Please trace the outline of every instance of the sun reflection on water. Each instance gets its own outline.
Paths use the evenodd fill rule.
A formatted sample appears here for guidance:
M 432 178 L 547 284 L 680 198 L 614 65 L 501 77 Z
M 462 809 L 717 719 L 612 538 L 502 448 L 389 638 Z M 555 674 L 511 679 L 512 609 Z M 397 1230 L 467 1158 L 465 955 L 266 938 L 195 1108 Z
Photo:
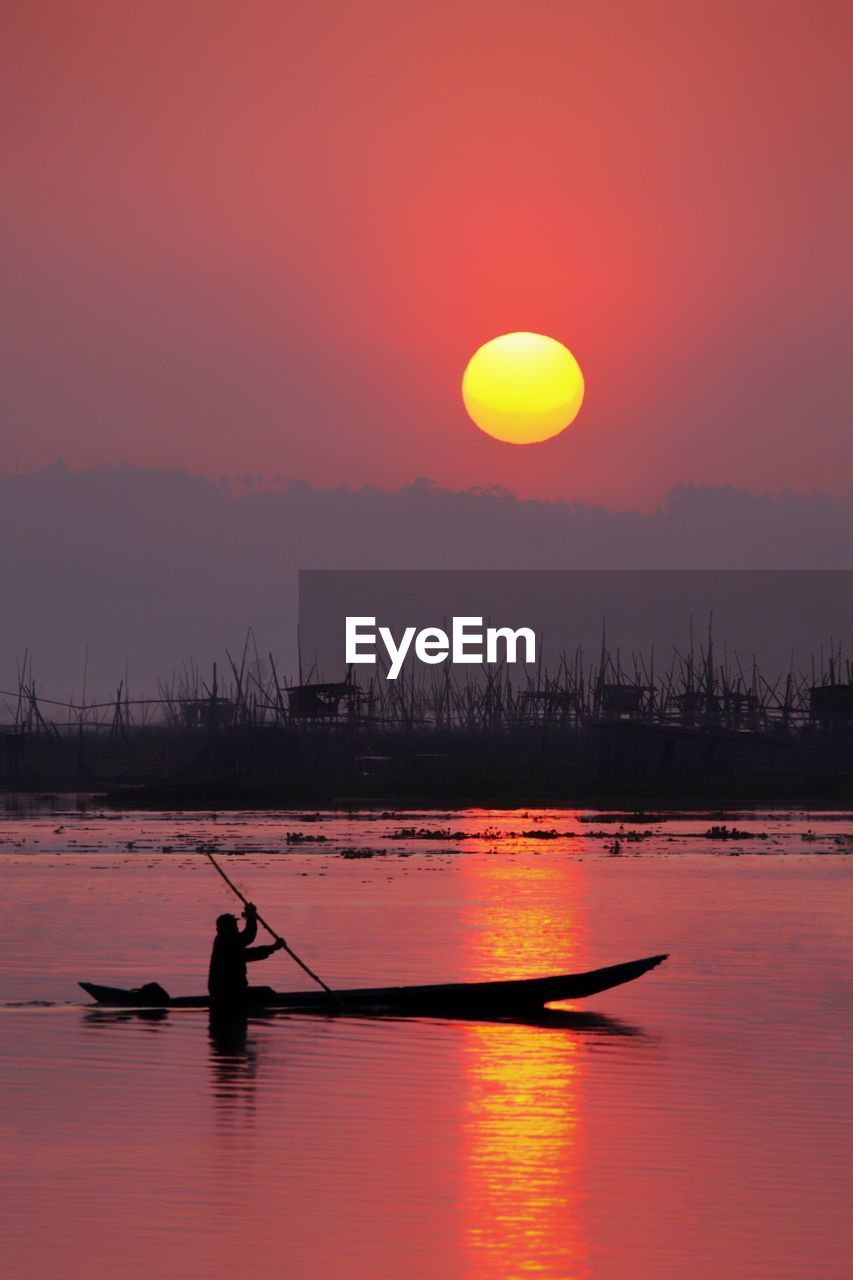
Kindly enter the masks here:
M 581 1181 L 583 1048 L 572 1032 L 509 1024 L 467 1024 L 462 1031 L 461 1049 L 466 1090 L 463 1115 L 462 1243 L 468 1280 L 505 1280 L 525 1276 L 570 1278 L 585 1276 Z M 467 975 L 472 980 L 584 969 L 577 900 L 579 868 L 546 856 L 523 875 L 502 856 L 467 861 L 469 927 L 466 947 Z M 555 914 L 554 902 L 566 902 L 566 913 Z

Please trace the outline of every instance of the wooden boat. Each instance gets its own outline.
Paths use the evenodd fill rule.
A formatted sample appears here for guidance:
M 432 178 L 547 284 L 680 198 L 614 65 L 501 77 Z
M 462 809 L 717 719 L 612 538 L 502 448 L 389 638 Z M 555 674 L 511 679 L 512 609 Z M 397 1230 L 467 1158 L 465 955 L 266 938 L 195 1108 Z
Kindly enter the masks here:
M 250 1010 L 279 1009 L 295 1013 L 428 1015 L 475 1017 L 479 1014 L 491 1016 L 538 1008 L 551 1003 L 588 997 L 633 980 L 660 964 L 668 956 L 657 955 L 583 973 L 520 979 L 462 983 L 370 988 L 343 989 L 333 994 L 320 990 L 282 993 L 263 988 L 248 992 L 246 1001 L 239 1006 Z M 208 995 L 172 997 L 155 982 L 130 990 L 84 982 L 79 985 L 100 1005 L 129 1008 L 208 1008 L 212 1004 Z

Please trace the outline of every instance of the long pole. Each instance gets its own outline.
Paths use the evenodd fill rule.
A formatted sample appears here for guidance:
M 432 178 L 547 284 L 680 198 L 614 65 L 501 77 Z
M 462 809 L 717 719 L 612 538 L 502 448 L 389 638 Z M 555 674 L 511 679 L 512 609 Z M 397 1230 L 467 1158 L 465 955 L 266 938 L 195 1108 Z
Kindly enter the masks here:
M 300 958 L 260 914 L 256 912 L 257 921 L 275 940 L 283 943 L 283 948 L 302 969 L 307 974 L 327 992 L 342 1004 L 340 997 L 315 973 Z M 249 901 L 231 880 L 209 851 L 206 855 L 215 869 L 238 898 L 248 907 Z

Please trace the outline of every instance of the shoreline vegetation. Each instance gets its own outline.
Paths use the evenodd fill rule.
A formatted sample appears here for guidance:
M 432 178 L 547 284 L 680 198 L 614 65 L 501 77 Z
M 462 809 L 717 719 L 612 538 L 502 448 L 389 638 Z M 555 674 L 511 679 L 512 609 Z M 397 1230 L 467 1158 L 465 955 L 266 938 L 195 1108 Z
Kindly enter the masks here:
M 309 804 L 401 807 L 428 803 L 431 807 L 590 804 L 636 811 L 652 806 L 686 808 L 759 804 L 841 806 L 853 802 L 853 671 L 838 651 L 823 656 L 807 676 L 793 670 L 771 678 L 757 668 L 717 662 L 711 631 L 695 653 L 674 651 L 665 670 L 635 654 L 629 666 L 604 647 L 594 662 L 564 657 L 553 676 L 543 670 L 514 683 L 505 667 L 456 678 L 447 671 L 437 678 L 330 682 L 280 680 L 272 654 L 262 661 L 249 636 L 239 662 L 229 655 L 226 679 L 215 664 L 206 680 L 196 667 L 160 687 L 156 698 L 131 698 L 123 681 L 111 699 L 60 703 L 41 697 L 28 658 L 21 665 L 17 690 L 0 692 L 0 792 L 96 792 L 114 806 L 173 808 L 259 808 Z

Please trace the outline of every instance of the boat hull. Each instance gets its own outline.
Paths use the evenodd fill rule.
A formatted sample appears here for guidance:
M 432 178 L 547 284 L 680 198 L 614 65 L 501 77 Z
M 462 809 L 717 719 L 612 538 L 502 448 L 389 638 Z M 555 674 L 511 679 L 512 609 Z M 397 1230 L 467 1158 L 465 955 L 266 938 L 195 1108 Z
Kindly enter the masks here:
M 346 989 L 330 994 L 324 991 L 273 992 L 260 987 L 255 994 L 250 990 L 239 1006 L 248 1010 L 279 1009 L 293 1012 L 334 1014 L 363 1013 L 392 1013 L 401 1015 L 474 1016 L 479 1012 L 490 1014 L 538 1008 L 551 1003 L 585 998 L 634 980 L 663 962 L 668 956 L 658 955 L 583 973 L 485 982 Z M 172 997 L 155 985 L 129 990 L 81 981 L 80 985 L 99 1005 L 129 1008 L 209 1008 L 212 1002 L 208 996 Z

